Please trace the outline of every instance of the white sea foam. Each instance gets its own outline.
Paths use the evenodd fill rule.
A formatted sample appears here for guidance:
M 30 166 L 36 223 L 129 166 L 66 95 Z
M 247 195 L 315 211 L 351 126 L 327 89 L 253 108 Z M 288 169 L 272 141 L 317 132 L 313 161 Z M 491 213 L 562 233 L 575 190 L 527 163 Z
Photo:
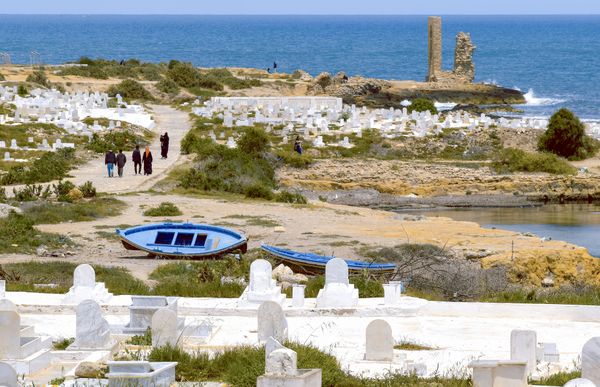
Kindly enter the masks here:
M 523 94 L 526 101 L 526 105 L 531 106 L 551 106 L 563 103 L 567 100 L 563 99 L 555 98 L 548 98 L 540 97 L 536 96 L 533 89 L 529 89 L 527 93 Z

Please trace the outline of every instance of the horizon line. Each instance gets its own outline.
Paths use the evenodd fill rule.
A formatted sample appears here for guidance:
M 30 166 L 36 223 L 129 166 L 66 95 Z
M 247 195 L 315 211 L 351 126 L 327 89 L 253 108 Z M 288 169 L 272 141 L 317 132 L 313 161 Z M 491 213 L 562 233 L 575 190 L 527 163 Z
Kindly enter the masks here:
M 236 14 L 214 13 L 208 13 L 204 14 L 200 13 L 0 13 L 0 16 L 301 16 L 378 16 L 383 17 L 406 16 L 471 16 L 475 17 L 479 16 L 600 16 L 600 12 L 591 14 L 577 13 L 524 13 L 516 14 L 506 13 L 484 14 L 435 14 L 431 13 L 407 14 L 350 14 L 296 14 L 284 13 L 262 14 Z

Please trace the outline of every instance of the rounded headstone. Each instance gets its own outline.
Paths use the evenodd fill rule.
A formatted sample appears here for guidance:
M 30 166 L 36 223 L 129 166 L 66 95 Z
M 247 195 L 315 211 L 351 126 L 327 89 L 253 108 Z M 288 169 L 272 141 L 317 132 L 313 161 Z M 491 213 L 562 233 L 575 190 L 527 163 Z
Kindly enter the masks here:
M 582 350 L 582 378 L 587 379 L 596 384 L 596 385 L 600 385 L 600 337 L 594 337 L 585 343 Z
M 88 264 L 82 264 L 77 266 L 74 272 L 73 282 L 73 286 L 91 287 L 95 287 L 95 272 L 92 266 Z
M 565 384 L 564 387 L 596 387 L 596 384 L 595 384 L 591 381 L 587 379 L 582 378 L 578 378 L 570 381 Z
M 265 301 L 259 306 L 257 315 L 258 325 L 258 339 L 262 342 L 272 337 L 279 342 L 285 342 L 287 339 L 287 321 L 283 312 L 281 305 L 272 301 Z
M 168 345 L 175 346 L 177 345 L 178 338 L 178 333 L 177 314 L 173 311 L 167 308 L 161 308 L 154 313 L 151 321 L 152 341 L 152 346 L 156 348 Z
M 8 311 L 0 311 L 0 359 L 21 359 L 21 354 L 20 331 L 21 330 L 20 317 L 16 311 L 6 310 Z
M 18 383 L 16 382 L 18 381 L 17 374 L 14 368 L 10 365 L 4 362 L 0 362 L 0 386 L 13 387 L 17 387 Z
M 325 272 L 326 284 L 333 283 L 349 284 L 348 273 L 348 266 L 346 262 L 342 259 L 338 258 L 332 258 L 327 262 Z
M 393 357 L 394 341 L 391 326 L 385 320 L 377 319 L 369 323 L 366 329 L 366 347 L 365 360 L 374 361 L 392 361 Z

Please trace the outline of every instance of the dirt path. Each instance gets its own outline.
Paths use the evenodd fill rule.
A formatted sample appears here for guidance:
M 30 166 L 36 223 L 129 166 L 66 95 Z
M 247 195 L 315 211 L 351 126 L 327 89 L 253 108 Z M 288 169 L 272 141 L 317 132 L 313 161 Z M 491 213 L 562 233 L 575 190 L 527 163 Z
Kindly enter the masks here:
M 191 126 L 188 114 L 165 105 L 152 105 L 154 116 L 157 123 L 156 129 L 157 135 L 150 148 L 153 156 L 153 172 L 152 176 L 134 175 L 133 164 L 131 160 L 131 150 L 126 150 L 127 162 L 125 166 L 123 178 L 108 178 L 104 162 L 104 156 L 100 156 L 90 161 L 71 172 L 73 182 L 78 185 L 90 180 L 99 192 L 118 193 L 141 191 L 149 189 L 167 173 L 170 168 L 177 164 L 180 158 L 180 142 Z M 169 157 L 163 161 L 160 156 L 160 146 L 159 135 L 167 131 L 170 138 Z M 117 176 L 116 167 L 114 175 Z

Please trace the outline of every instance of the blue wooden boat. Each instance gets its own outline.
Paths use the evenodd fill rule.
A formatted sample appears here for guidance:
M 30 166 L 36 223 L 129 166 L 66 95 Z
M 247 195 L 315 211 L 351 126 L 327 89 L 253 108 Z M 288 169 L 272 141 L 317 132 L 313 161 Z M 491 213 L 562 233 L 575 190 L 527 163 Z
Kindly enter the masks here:
M 333 258 L 332 256 L 325 256 L 309 253 L 302 253 L 284 249 L 264 244 L 260 247 L 268 253 L 275 257 L 278 262 L 283 263 L 288 266 L 294 271 L 309 274 L 318 274 L 324 272 L 327 262 Z M 349 272 L 355 274 L 366 271 L 373 274 L 393 274 L 397 266 L 392 263 L 373 263 L 349 260 L 345 260 L 348 266 Z
M 245 253 L 247 249 L 247 238 L 242 234 L 226 228 L 204 224 L 182 223 L 166 223 L 149 224 L 116 231 L 126 249 L 145 251 L 151 255 L 166 258 L 207 258 L 220 256 L 229 252 L 238 251 Z

